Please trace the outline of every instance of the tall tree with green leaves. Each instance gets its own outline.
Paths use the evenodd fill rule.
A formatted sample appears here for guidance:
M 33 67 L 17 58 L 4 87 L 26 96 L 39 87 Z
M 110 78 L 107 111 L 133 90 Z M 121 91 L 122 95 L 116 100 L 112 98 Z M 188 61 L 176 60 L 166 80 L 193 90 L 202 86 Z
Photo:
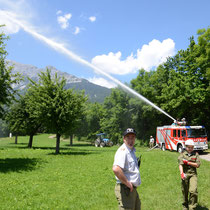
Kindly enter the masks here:
M 79 125 L 75 131 L 74 134 L 78 137 L 79 141 L 82 137 L 86 137 L 86 141 L 91 141 L 91 142 L 95 141 L 96 137 L 96 134 L 102 132 L 102 130 L 100 124 L 100 120 L 102 119 L 103 115 L 103 105 L 99 103 L 95 102 L 96 103 L 90 103 L 90 102 L 85 104 L 83 115 L 80 120 Z
M 103 118 L 100 120 L 100 124 L 103 131 L 109 134 L 109 135 L 114 143 L 118 143 L 121 141 L 123 132 L 127 127 L 131 127 L 131 114 L 130 112 L 131 108 L 129 105 L 130 96 L 125 92 L 120 89 L 114 88 L 116 89 L 112 89 L 111 95 L 106 98 L 104 104 Z
M 2 31 L 0 34 L 0 118 L 2 118 L 4 114 L 4 107 L 5 105 L 9 105 L 12 99 L 14 99 L 14 94 L 15 92 L 12 87 L 12 84 L 14 84 L 19 80 L 17 76 L 16 78 L 17 75 L 12 75 L 11 73 L 12 67 L 8 67 L 6 64 L 6 60 L 7 52 L 5 49 L 6 46 L 5 41 L 9 39 L 8 38 Z M 0 28 L 4 26 L 0 25 Z
M 210 116 L 209 107 L 210 97 L 209 84 L 210 80 L 209 76 L 210 62 L 210 28 L 204 29 L 198 31 L 198 39 L 197 43 L 194 41 L 194 37 L 191 37 L 189 47 L 185 50 L 178 51 L 176 55 L 168 58 L 166 62 L 158 66 L 157 71 L 147 72 L 141 69 L 137 78 L 131 81 L 132 87 L 138 92 L 156 104 L 175 118 L 180 118 L 184 117 L 187 118 L 188 124 L 195 125 L 201 124 L 206 126 L 209 131 L 210 127 Z M 165 120 L 154 118 L 160 122 L 158 123 L 166 124 Z
M 91 139 L 95 138 L 97 133 L 101 132 L 100 120 L 102 119 L 103 115 L 103 106 L 100 104 L 96 102 L 92 104 L 91 103 L 88 105 L 88 109 L 86 118 L 88 127 L 88 138 Z
M 5 116 L 5 120 L 10 131 L 14 136 L 15 134 L 15 144 L 17 144 L 17 140 L 19 135 L 25 135 L 25 130 L 23 122 L 25 120 L 24 107 L 23 108 L 21 102 L 16 102 L 10 107 Z
M 28 107 L 29 112 L 32 113 L 32 116 L 39 119 L 48 132 L 55 133 L 56 135 L 56 154 L 60 153 L 59 152 L 60 146 L 60 136 L 64 134 L 68 133 L 73 129 L 75 129 L 75 125 L 82 113 L 83 109 L 84 102 L 87 100 L 83 93 L 77 93 L 70 89 L 65 89 L 66 80 L 57 76 L 57 74 L 53 77 L 50 70 L 48 68 L 46 72 L 42 72 L 39 76 L 39 83 L 32 81 L 28 92 L 30 96 L 27 101 Z
M 206 127 L 209 127 L 210 114 L 209 109 L 210 96 L 209 87 L 208 69 L 210 68 L 210 42 L 209 44 L 210 35 L 209 37 L 210 29 L 205 30 L 200 30 L 203 32 L 199 32 L 198 43 L 195 42 L 193 37 L 190 38 L 190 42 L 189 46 L 186 50 L 182 50 L 177 53 L 173 58 L 168 59 L 162 66 L 163 71 L 167 71 L 169 75 L 167 85 L 162 87 L 162 91 L 160 96 L 158 96 L 161 107 L 167 111 L 173 114 L 173 116 L 180 118 L 182 117 L 186 117 L 189 123 L 193 125 L 199 124 L 206 125 Z
M 29 140 L 28 147 L 31 148 L 32 146 L 33 141 L 33 137 L 37 132 L 41 125 L 41 124 L 38 118 L 34 118 L 32 114 L 28 112 L 27 105 L 26 100 L 27 102 L 27 95 L 25 96 L 20 96 L 19 100 L 11 106 L 9 110 L 7 112 L 5 119 L 9 128 L 11 132 L 17 136 L 20 135 L 29 135 Z

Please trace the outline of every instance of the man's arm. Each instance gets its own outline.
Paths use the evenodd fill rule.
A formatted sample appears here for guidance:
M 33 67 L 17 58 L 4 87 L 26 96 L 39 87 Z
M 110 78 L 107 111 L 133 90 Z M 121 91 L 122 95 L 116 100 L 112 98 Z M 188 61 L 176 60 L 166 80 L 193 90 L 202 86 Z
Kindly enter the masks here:
M 185 178 L 185 174 L 183 172 L 183 167 L 180 163 L 179 167 L 181 178 L 182 179 L 184 180 Z
M 196 168 L 199 168 L 200 164 L 188 161 L 187 160 L 183 160 L 183 162 L 185 165 L 189 165 Z
M 128 188 L 130 188 L 131 193 L 133 191 L 133 187 L 132 183 L 128 181 L 121 168 L 122 167 L 120 167 L 116 165 L 114 165 L 112 169 L 114 173 L 118 178 L 121 182 L 121 183 L 125 184 Z
M 199 168 L 200 165 L 196 164 L 198 163 L 188 162 L 188 165 L 193 166 L 191 167 Z
M 181 165 L 179 165 L 180 174 L 184 173 L 183 172 L 183 166 Z
M 184 165 L 183 158 L 183 153 L 179 155 L 181 156 L 178 157 L 179 168 L 182 181 L 183 180 L 186 178 L 184 173 L 183 172 L 183 163 Z

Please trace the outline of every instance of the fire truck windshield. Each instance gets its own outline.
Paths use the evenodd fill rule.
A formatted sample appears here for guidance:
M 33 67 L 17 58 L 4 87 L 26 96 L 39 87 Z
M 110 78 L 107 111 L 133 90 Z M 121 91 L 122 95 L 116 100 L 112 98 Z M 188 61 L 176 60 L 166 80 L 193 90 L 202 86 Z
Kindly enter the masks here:
M 192 129 L 187 129 L 187 131 L 188 137 L 195 138 L 202 137 L 206 137 L 207 136 L 205 128 L 196 129 L 194 128 L 190 128 Z

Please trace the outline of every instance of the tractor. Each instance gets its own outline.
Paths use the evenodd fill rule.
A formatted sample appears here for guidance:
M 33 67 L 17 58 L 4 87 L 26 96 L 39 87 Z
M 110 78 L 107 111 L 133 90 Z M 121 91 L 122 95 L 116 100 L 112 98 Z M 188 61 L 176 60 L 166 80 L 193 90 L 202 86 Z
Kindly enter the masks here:
M 97 138 L 95 141 L 95 147 L 100 147 L 98 146 L 102 147 L 109 146 L 113 146 L 113 142 L 108 139 L 106 133 L 98 133 L 100 134 L 96 134 Z

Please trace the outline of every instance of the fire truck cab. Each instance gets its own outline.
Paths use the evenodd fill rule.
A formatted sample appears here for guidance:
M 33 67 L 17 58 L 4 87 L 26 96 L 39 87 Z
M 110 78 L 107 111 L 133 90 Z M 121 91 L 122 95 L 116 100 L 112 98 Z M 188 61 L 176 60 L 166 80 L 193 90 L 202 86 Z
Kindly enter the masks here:
M 195 150 L 199 150 L 203 151 L 208 149 L 207 136 L 206 131 L 204 126 L 186 126 L 171 125 L 167 126 L 157 127 L 156 138 L 156 142 L 162 150 L 166 150 L 166 149 L 170 150 L 174 150 L 180 153 L 182 152 L 185 147 L 185 141 L 188 140 L 193 140 L 195 144 L 194 149 Z

